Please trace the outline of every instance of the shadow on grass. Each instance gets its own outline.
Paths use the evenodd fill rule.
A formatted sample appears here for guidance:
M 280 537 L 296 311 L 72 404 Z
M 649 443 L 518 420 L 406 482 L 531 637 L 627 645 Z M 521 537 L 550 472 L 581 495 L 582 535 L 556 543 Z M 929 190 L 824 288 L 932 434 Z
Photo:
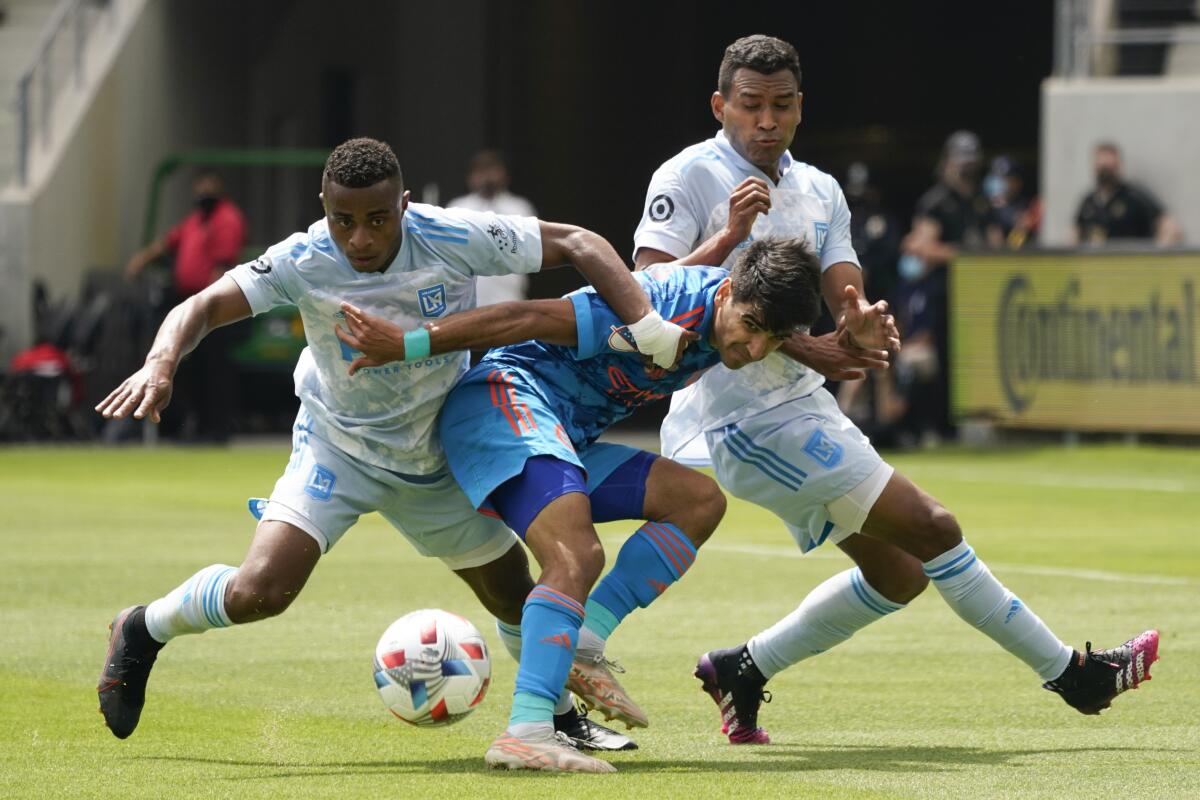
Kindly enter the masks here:
M 1190 751 L 1167 748 L 1107 747 L 1075 747 L 1003 750 L 967 747 L 821 746 L 773 745 L 738 750 L 747 758 L 736 760 L 703 759 L 694 761 L 645 759 L 633 754 L 621 754 L 614 762 L 622 773 L 649 773 L 696 774 L 722 772 L 792 772 L 848 770 L 867 770 L 885 772 L 944 772 L 967 766 L 1012 764 L 1027 756 L 1097 753 L 1177 753 Z M 415 761 L 387 760 L 300 763 L 265 760 L 227 759 L 180 756 L 143 756 L 145 760 L 255 768 L 264 772 L 226 776 L 230 780 L 257 780 L 332 775 L 488 773 L 480 757 Z M 525 778 L 540 774 L 526 771 L 510 772 L 500 770 L 492 773 L 499 777 Z

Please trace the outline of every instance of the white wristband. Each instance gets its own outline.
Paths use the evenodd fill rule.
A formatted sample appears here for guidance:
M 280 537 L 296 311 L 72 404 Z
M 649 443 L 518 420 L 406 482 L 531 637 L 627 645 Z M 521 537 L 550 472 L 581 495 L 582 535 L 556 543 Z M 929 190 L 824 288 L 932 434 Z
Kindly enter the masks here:
M 658 312 L 652 311 L 641 319 L 627 327 L 628 332 L 632 335 L 639 352 L 650 357 L 657 366 L 666 369 L 674 366 L 679 341 L 685 329 L 664 320 Z

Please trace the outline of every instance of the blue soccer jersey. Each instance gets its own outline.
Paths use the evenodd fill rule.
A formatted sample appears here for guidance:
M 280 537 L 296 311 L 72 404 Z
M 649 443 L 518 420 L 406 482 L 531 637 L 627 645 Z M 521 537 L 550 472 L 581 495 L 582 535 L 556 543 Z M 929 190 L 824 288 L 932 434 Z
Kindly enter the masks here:
M 701 336 L 690 344 L 673 372 L 648 364 L 636 350 L 624 324 L 590 287 L 568 295 L 574 307 L 578 340 L 573 348 L 532 341 L 493 350 L 463 377 L 446 400 L 438 427 L 452 473 L 474 505 L 479 508 L 499 485 L 520 472 L 528 458 L 547 454 L 585 469 L 591 488 L 634 452 L 627 448 L 608 448 L 593 444 L 604 430 L 640 406 L 666 397 L 720 361 L 718 353 L 707 341 L 712 329 L 714 295 L 729 272 L 721 268 L 681 267 L 665 264 L 635 274 L 658 313 Z
M 690 344 L 674 370 L 668 371 L 646 363 L 635 347 L 625 325 L 590 286 L 567 295 L 574 305 L 578 338 L 576 347 L 556 346 L 534 341 L 493 349 L 474 369 L 481 372 L 517 367 L 535 380 L 575 446 L 594 442 L 604 430 L 640 406 L 664 398 L 696 378 L 697 374 L 720 362 L 719 355 L 707 342 L 712 326 L 713 298 L 717 288 L 729 273 L 724 269 L 663 265 L 634 275 L 646 291 L 655 310 L 664 318 L 701 335 L 698 340 Z

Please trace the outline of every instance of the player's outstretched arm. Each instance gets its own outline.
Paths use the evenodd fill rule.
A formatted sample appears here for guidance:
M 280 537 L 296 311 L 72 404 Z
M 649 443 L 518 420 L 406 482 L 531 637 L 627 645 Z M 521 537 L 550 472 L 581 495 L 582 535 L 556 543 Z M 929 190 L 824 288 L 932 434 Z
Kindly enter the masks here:
M 838 331 L 818 337 L 796 334 L 780 348 L 783 353 L 834 380 L 846 381 L 864 379 L 866 370 L 889 368 L 889 349 L 899 350 L 900 342 L 894 319 L 887 311 L 886 301 L 868 305 L 862 298 L 861 270 L 851 262 L 840 262 L 832 265 L 822 273 L 822 293 L 834 319 L 838 321 Z
M 379 366 L 393 361 L 416 360 L 432 355 L 467 349 L 486 349 L 535 339 L 552 344 L 574 346 L 578 337 L 573 303 L 565 298 L 501 303 L 450 315 L 410 332 L 382 317 L 366 313 L 352 304 L 343 302 L 341 307 L 347 327 L 335 326 L 335 333 L 343 343 L 362 353 L 351 362 L 348 373 L 353 375 L 361 368 Z
M 648 297 L 609 242 L 597 234 L 576 226 L 539 221 L 543 255 L 542 267 L 554 267 L 569 263 L 573 264 L 626 326 L 640 353 L 650 357 L 657 366 L 667 369 L 673 367 L 681 350 L 679 343 L 687 340 L 681 327 L 665 320 L 654 310 Z
M 123 418 L 131 414 L 136 419 L 150 418 L 155 423 L 160 421 L 161 412 L 170 401 L 174 376 L 180 360 L 193 349 L 210 330 L 251 316 L 251 309 L 242 291 L 231 277 L 225 276 L 201 292 L 172 309 L 162 323 L 143 367 L 127 379 L 94 408 L 105 418 Z

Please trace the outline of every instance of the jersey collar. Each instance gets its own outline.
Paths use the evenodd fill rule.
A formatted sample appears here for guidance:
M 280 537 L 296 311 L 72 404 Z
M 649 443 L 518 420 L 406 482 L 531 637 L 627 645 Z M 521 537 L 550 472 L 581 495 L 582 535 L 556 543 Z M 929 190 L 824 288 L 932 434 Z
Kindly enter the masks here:
M 749 162 L 736 151 L 725 135 L 723 130 L 719 130 L 711 141 L 721 154 L 729 158 L 739 169 L 748 174 L 760 177 L 772 183 L 766 174 L 757 166 Z M 779 180 L 776 185 L 782 183 L 787 173 L 793 165 L 794 161 L 789 151 L 785 150 L 779 161 Z

